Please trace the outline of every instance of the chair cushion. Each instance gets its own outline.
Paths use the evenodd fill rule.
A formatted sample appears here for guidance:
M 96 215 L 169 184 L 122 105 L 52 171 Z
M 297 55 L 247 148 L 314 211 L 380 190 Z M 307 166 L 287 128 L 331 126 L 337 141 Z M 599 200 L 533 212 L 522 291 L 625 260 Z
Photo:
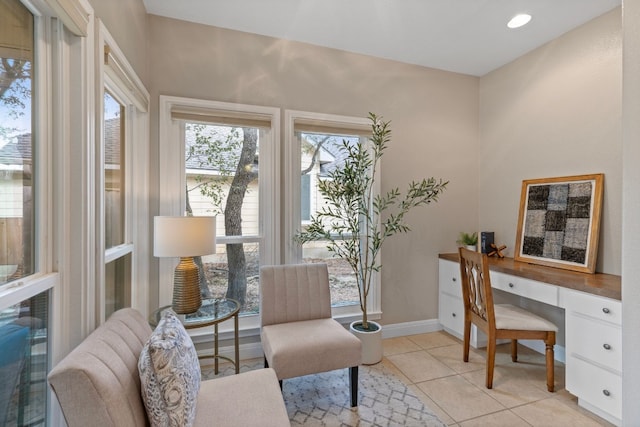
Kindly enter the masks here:
M 310 374 L 357 366 L 361 363 L 361 341 L 333 319 L 329 318 L 286 323 L 263 326 L 261 334 L 262 343 L 265 355 L 270 367 L 274 369 L 279 380 Z
M 558 327 L 551 322 L 519 307 L 508 304 L 497 304 L 494 306 L 495 314 L 496 329 L 521 330 L 552 331 L 558 331 Z
M 141 352 L 138 364 L 139 373 L 141 382 L 141 392 L 151 426 L 192 426 L 195 418 L 197 398 L 200 386 L 200 370 L 199 361 L 192 341 L 181 322 L 172 311 L 167 310 Z
M 202 381 L 200 393 L 198 399 L 195 427 L 204 426 L 226 427 L 224 426 L 263 427 L 291 426 L 274 369 L 260 369 L 231 376 Z

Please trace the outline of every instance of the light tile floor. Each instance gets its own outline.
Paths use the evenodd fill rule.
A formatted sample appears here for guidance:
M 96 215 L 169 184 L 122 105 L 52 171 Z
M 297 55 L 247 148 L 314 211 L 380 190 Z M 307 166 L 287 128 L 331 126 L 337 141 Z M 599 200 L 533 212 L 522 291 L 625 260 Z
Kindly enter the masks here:
M 480 426 L 506 426 L 510 427 L 529 426 L 551 427 L 556 426 L 613 426 L 606 421 L 578 406 L 576 398 L 564 389 L 565 364 L 555 361 L 555 393 L 549 393 L 546 389 L 546 376 L 544 356 L 520 345 L 517 363 L 512 363 L 508 344 L 498 346 L 493 389 L 489 390 L 484 386 L 485 374 L 485 351 L 471 348 L 469 363 L 462 362 L 462 342 L 444 331 L 394 338 L 384 340 L 384 357 L 382 363 L 387 365 L 449 426 L 463 427 Z

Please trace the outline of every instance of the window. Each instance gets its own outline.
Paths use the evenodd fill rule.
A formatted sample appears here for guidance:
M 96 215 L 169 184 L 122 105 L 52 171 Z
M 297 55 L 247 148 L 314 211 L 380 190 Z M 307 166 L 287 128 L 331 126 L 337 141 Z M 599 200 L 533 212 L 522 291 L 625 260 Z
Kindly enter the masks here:
M 34 48 L 34 16 L 18 0 L 0 2 L 0 94 L 0 285 L 28 276 L 34 272 L 34 243 L 35 235 L 34 224 L 35 206 L 34 165 L 37 155 L 33 149 L 34 140 L 32 107 L 35 94 L 33 90 Z
M 160 163 L 168 167 L 161 171 L 161 215 L 175 215 L 216 216 L 217 253 L 195 259 L 202 266 L 201 291 L 205 297 L 232 298 L 241 302 L 241 325 L 257 326 L 259 266 L 279 262 L 277 211 L 278 201 L 277 135 L 279 119 L 279 111 L 272 108 L 161 96 L 161 118 Z M 177 260 L 160 259 L 161 273 L 161 304 L 171 302 L 172 273 Z M 175 159 L 183 159 L 179 164 Z
M 204 297 L 231 298 L 240 302 L 242 314 L 258 313 L 258 283 L 260 259 L 259 195 L 260 181 L 260 136 L 264 132 L 258 127 L 240 127 L 184 121 L 186 195 L 185 209 L 186 215 L 203 216 L 217 216 L 217 241 L 222 243 L 214 255 L 200 257 L 199 265 L 203 270 L 201 289 Z
M 41 243 L 49 237 L 43 212 L 51 212 L 45 181 L 51 160 L 45 155 L 49 141 L 46 135 L 49 123 L 35 112 L 42 112 L 51 90 L 44 82 L 45 72 L 50 64 L 46 63 L 43 42 L 46 35 L 44 31 L 45 18 L 37 17 L 18 0 L 5 0 L 0 2 L 0 379 L 0 424 L 4 426 L 45 426 L 47 413 L 47 393 L 46 376 L 49 364 L 49 313 L 51 288 L 56 284 L 57 276 L 51 273 L 49 247 Z
M 335 168 L 340 168 L 343 163 L 342 154 L 338 147 L 345 141 L 354 143 L 370 134 L 370 124 L 364 119 L 303 112 L 285 111 L 285 121 L 287 128 L 287 143 L 285 148 L 286 170 L 290 177 L 285 179 L 285 207 L 285 241 L 292 241 L 297 231 L 303 229 L 311 217 L 323 207 L 323 201 L 318 189 L 318 182 L 328 178 L 328 172 Z M 321 241 L 307 243 L 303 245 L 291 244 L 287 253 L 287 263 L 308 262 L 322 262 L 328 264 L 331 289 L 331 297 L 334 316 L 348 316 L 360 313 L 358 291 L 352 271 L 348 264 L 328 251 L 325 243 Z M 379 311 L 379 287 L 376 283 L 370 294 L 372 311 Z
M 130 305 L 129 291 L 131 282 L 131 270 L 127 267 L 130 262 L 130 256 L 133 249 L 132 245 L 125 245 L 125 213 L 127 206 L 125 196 L 125 157 L 127 151 L 125 145 L 125 106 L 114 98 L 109 91 L 105 89 L 104 98 L 104 117 L 103 121 L 104 133 L 104 162 L 103 173 L 104 191 L 103 196 L 104 216 L 105 276 L 104 290 L 105 318 L 117 310 Z
M 148 136 L 144 128 L 148 123 L 148 93 L 104 26 L 101 26 L 98 41 L 98 56 L 101 60 L 103 93 L 98 111 L 100 112 L 97 156 L 100 176 L 97 182 L 97 246 L 104 249 L 98 256 L 96 303 L 96 320 L 99 324 L 120 308 L 132 306 L 147 312 L 148 279 L 144 248 L 148 233 L 145 227 L 138 227 L 134 218 L 144 216 L 148 210 L 146 206 L 148 150 L 145 140 Z M 141 196 L 134 198 L 134 191 Z

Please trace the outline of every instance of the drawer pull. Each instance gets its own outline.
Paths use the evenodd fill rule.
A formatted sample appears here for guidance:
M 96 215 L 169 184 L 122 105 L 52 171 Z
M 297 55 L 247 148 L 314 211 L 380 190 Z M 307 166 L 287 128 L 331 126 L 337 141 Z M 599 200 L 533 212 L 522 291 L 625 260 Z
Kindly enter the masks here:
M 455 317 L 456 317 L 456 313 L 452 313 L 452 316 Z
M 609 314 L 610 313 L 610 309 L 606 307 L 605 306 L 602 310 L 605 314 Z
M 611 394 L 609 390 L 605 389 L 602 391 L 605 396 L 609 397 Z
M 607 350 L 611 350 L 611 345 L 610 345 L 607 343 L 606 342 L 603 346 L 603 348 Z
M 457 278 L 453 277 L 452 280 L 454 282 L 458 281 L 457 280 Z
M 509 283 L 508 285 L 510 288 L 514 288 L 515 285 L 513 283 Z

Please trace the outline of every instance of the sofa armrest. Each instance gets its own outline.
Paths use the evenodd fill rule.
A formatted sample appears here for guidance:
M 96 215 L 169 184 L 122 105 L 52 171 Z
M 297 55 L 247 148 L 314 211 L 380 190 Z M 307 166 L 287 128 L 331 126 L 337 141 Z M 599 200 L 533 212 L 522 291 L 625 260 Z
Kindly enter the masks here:
M 242 373 L 237 375 L 202 381 L 198 397 L 196 418 L 194 426 L 245 427 L 289 427 L 290 424 L 280 387 L 274 370 L 269 368 Z

